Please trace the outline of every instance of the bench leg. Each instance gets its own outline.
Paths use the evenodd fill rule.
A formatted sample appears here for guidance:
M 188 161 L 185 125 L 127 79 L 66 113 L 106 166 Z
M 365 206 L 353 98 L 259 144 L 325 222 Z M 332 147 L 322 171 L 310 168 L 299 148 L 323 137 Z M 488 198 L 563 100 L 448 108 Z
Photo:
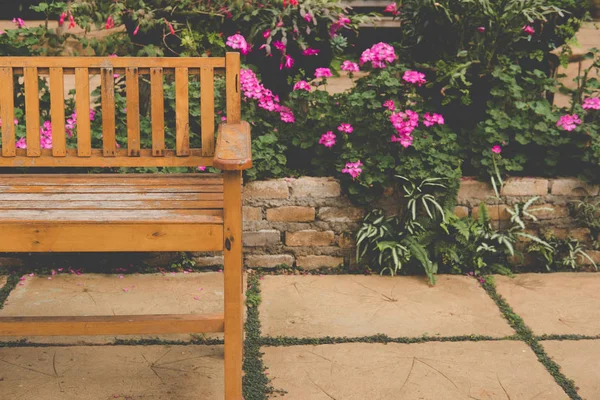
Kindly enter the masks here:
M 242 371 L 243 349 L 243 279 L 242 266 L 243 262 L 242 249 L 242 195 L 241 191 L 242 185 L 241 171 L 225 171 L 224 176 L 224 238 L 225 242 L 224 257 L 224 317 L 225 321 L 224 330 L 225 339 L 224 350 L 225 376 L 225 400 L 242 400 Z

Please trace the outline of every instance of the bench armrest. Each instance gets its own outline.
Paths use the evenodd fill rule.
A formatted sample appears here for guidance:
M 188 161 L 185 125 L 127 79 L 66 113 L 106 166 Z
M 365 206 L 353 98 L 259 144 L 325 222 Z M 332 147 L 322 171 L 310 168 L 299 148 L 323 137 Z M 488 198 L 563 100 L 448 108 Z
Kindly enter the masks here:
M 219 127 L 216 146 L 213 163 L 213 166 L 222 170 L 244 170 L 252 167 L 251 144 L 251 127 L 246 121 L 242 121 L 238 124 L 232 124 L 222 123 Z

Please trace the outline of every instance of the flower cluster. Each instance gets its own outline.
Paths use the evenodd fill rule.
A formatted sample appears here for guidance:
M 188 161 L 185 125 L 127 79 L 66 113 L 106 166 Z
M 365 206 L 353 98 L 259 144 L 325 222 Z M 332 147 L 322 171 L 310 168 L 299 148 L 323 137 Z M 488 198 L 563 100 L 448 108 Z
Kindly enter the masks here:
M 361 168 L 363 165 L 359 159 L 358 161 L 354 162 L 347 162 L 345 166 L 345 168 L 343 168 L 341 172 L 344 173 L 349 174 L 354 179 L 356 179 L 362 172 L 362 168 Z
M 502 146 L 496 145 L 491 148 L 491 151 L 496 154 L 500 154 L 502 150 L 501 147 Z
M 411 146 L 413 139 L 412 132 L 418 125 L 418 119 L 419 117 L 417 113 L 411 110 L 407 110 L 404 112 L 392 113 L 390 116 L 390 121 L 396 130 L 398 135 L 393 135 L 391 139 L 392 142 L 399 142 L 405 148 Z
M 421 86 L 426 83 L 425 74 L 424 74 L 420 72 L 411 70 L 408 70 L 404 72 L 403 77 L 402 79 L 407 82 Z
M 319 144 L 321 144 L 326 147 L 332 147 L 335 145 L 336 141 L 336 135 L 331 131 L 329 131 L 324 134 L 320 137 Z
M 240 51 L 243 55 L 247 55 L 250 51 L 251 48 L 244 37 L 240 34 L 237 34 L 230 36 L 227 38 L 226 45 L 234 49 L 239 49 Z
M 393 63 L 396 59 L 396 55 L 393 47 L 387 43 L 381 42 L 374 45 L 370 48 L 365 50 L 361 55 L 360 60 L 360 64 L 362 65 L 370 61 L 373 68 L 385 68 L 387 63 Z
M 66 121 L 65 128 L 65 130 L 68 136 L 71 137 L 73 136 L 73 130 L 75 129 L 77 122 L 77 114 L 75 110 L 71 115 Z M 90 109 L 89 117 L 90 121 L 94 121 L 96 112 L 92 109 Z
M 340 14 L 337 21 L 331 24 L 330 31 L 330 36 L 332 37 L 337 36 L 337 32 L 351 23 L 351 21 L 346 15 L 342 14 Z
M 295 122 L 294 114 L 289 108 L 281 106 L 279 103 L 279 97 L 273 94 L 271 90 L 265 88 L 259 81 L 254 72 L 249 69 L 240 69 L 240 85 L 245 97 L 251 99 L 258 100 L 258 106 L 268 111 L 280 113 L 280 117 L 283 122 L 290 123 Z
M 427 127 L 433 126 L 435 124 L 443 125 L 444 123 L 444 119 L 442 115 L 435 113 L 431 114 L 429 113 L 425 113 L 424 116 L 423 124 Z
M 13 18 L 12 21 L 17 27 L 18 28 L 23 28 L 25 27 L 25 23 L 23 19 L 19 18 Z
M 577 128 L 577 125 L 580 125 L 582 122 L 578 116 L 577 114 L 570 115 L 568 114 L 560 117 L 556 124 L 558 128 L 559 127 L 567 131 L 572 131 Z
M 293 90 L 304 90 L 309 91 L 311 90 L 311 86 L 310 85 L 307 81 L 301 80 L 297 82 L 296 82 L 294 86 L 293 85 Z
M 332 75 L 332 74 L 329 68 L 316 68 L 315 73 L 315 77 L 318 78 L 322 78 L 331 77 Z
M 384 107 L 391 111 L 395 111 L 396 108 L 395 105 L 394 101 L 390 99 L 391 100 L 387 100 L 383 103 L 383 107 Z
M 349 61 L 350 60 L 345 60 L 341 65 L 341 70 L 348 72 L 358 72 L 359 70 L 359 66 L 357 63 Z
M 343 123 L 338 126 L 338 131 L 349 134 L 353 132 L 353 128 L 351 124 L 347 123 Z
M 592 97 L 590 98 L 586 98 L 583 103 L 582 106 L 583 109 L 589 109 L 600 110 L 600 97 Z
M 45 121 L 40 128 L 40 147 L 43 149 L 52 149 L 52 127 L 50 121 Z M 27 148 L 26 137 L 21 138 L 15 143 L 15 147 L 24 149 Z

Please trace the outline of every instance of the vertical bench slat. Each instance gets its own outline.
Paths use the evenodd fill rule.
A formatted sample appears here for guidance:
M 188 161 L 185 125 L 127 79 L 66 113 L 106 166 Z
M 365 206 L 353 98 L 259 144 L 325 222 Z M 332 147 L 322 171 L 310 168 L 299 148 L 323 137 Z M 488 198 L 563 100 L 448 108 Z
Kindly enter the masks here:
M 176 156 L 189 156 L 190 153 L 189 148 L 189 100 L 188 96 L 189 92 L 188 87 L 188 68 L 175 68 L 175 90 L 176 112 Z
M 164 102 L 163 79 L 163 72 L 162 68 L 150 68 L 151 82 L 151 108 L 152 130 L 152 152 L 153 156 L 164 156 Z
M 2 121 L 2 156 L 7 157 L 12 157 L 16 156 L 15 145 L 14 106 L 14 97 L 13 72 L 11 67 L 2 67 L 0 70 L 0 80 L 3 86 L 0 92 L 0 117 Z
M 101 68 L 101 93 L 102 115 L 102 127 L 103 149 L 103 155 L 111 157 L 116 155 L 115 109 L 114 86 L 114 73 L 112 68 Z
M 38 72 L 36 67 L 24 67 L 24 86 L 26 119 L 27 157 L 40 157 L 40 122 L 39 115 L 40 111 L 39 102 L 38 77 Z
M 78 156 L 83 157 L 87 157 L 91 156 L 91 132 L 89 115 L 90 111 L 89 75 L 89 72 L 87 68 L 75 68 L 76 90 L 76 103 L 77 125 L 77 138 Z
M 52 154 L 56 157 L 64 157 L 66 153 L 65 120 L 64 84 L 63 68 L 57 67 L 51 67 L 49 71 L 50 83 L 50 105 L 51 113 L 52 135 Z
M 201 68 L 200 76 L 201 96 L 201 128 L 202 150 L 202 156 L 211 156 L 214 154 L 215 142 L 215 120 L 214 115 L 215 111 L 214 102 L 214 68 Z
M 240 122 L 241 118 L 241 108 L 240 85 L 239 77 L 240 65 L 240 54 L 236 52 L 228 52 L 226 55 L 226 99 L 227 123 L 232 124 L 236 124 Z
M 134 67 L 131 67 L 126 69 L 126 96 L 127 118 L 128 155 L 136 157 L 140 155 L 140 122 L 139 99 L 139 79 L 138 68 Z

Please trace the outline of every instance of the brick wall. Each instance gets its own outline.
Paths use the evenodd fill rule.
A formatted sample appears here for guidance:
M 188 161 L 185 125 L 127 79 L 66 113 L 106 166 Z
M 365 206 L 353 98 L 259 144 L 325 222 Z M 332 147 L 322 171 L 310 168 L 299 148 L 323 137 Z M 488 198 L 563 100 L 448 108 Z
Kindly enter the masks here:
M 273 267 L 281 264 L 294 265 L 308 269 L 327 266 L 331 267 L 354 261 L 353 236 L 367 210 L 355 206 L 341 192 L 340 183 L 331 178 L 302 177 L 252 182 L 245 185 L 244 204 L 245 260 L 248 267 Z M 461 183 L 455 213 L 460 216 L 478 216 L 480 203 L 484 201 L 496 226 L 508 226 L 510 217 L 506 208 L 535 196 L 541 197 L 535 205 L 554 209 L 551 211 L 540 211 L 536 213 L 540 221 L 528 223 L 528 231 L 537 234 L 546 229 L 552 229 L 558 237 L 571 236 L 587 242 L 591 241 L 590 230 L 577 225 L 569 214 L 568 203 L 573 200 L 599 195 L 598 185 L 589 185 L 573 178 L 546 179 L 542 178 L 512 178 L 507 180 L 500 199 L 496 198 L 492 188 L 488 183 L 466 178 Z M 375 206 L 391 211 L 401 206 L 402 200 L 389 191 Z M 194 258 L 199 265 L 205 266 L 222 264 L 222 255 L 195 253 Z M 600 260 L 600 252 L 590 252 Z

